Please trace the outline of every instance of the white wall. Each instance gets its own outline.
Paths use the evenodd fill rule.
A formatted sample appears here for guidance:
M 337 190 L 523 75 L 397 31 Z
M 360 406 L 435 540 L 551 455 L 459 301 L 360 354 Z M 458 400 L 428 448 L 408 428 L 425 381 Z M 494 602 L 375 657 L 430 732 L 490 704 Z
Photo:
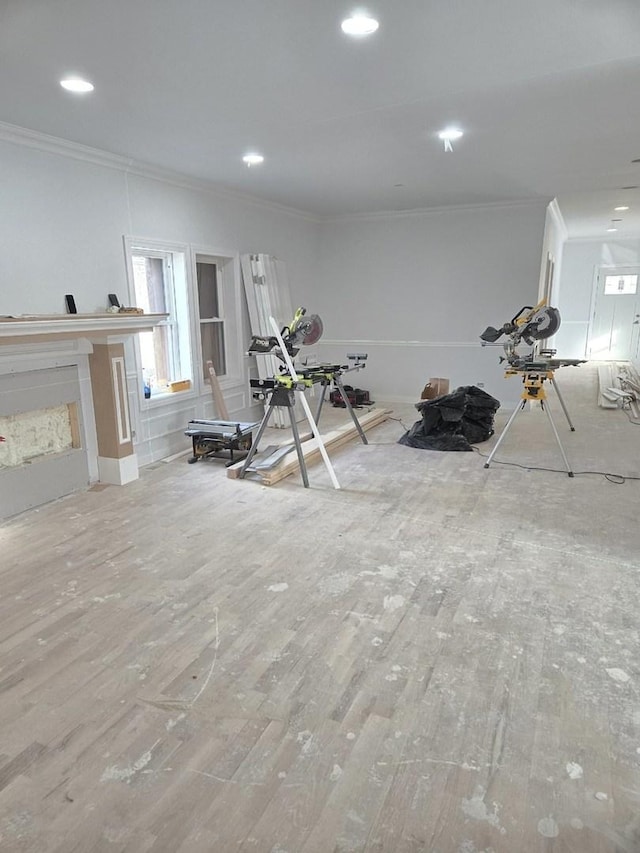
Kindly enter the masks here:
M 64 293 L 74 293 L 80 313 L 105 309 L 107 293 L 127 294 L 122 235 L 194 245 L 202 252 L 266 252 L 285 260 L 294 303 L 323 316 L 326 334 L 318 349 L 320 357 L 343 361 L 349 351 L 369 351 L 367 370 L 353 377 L 353 384 L 369 389 L 378 401 L 417 400 L 429 376 L 448 376 L 452 385 L 480 384 L 508 405 L 520 394 L 515 380 L 506 383 L 498 360 L 502 349 L 479 346 L 479 335 L 487 325 L 501 325 L 523 305 L 536 302 L 545 227 L 546 202 L 488 206 L 354 217 L 322 222 L 281 208 L 196 186 L 190 181 L 158 173 L 109 154 L 29 133 L 24 140 L 0 125 L 0 179 L 3 191 L 0 213 L 0 314 L 64 312 Z M 187 446 L 183 431 L 189 418 L 214 416 L 209 391 L 149 405 L 140 399 L 139 379 L 130 358 L 128 374 L 138 457 L 143 465 Z M 241 382 L 224 390 L 231 412 L 238 418 L 249 416 L 248 361 Z
M 131 173 L 125 159 L 29 133 L 24 139 L 17 130 L 14 139 L 5 126 L 0 134 L 0 184 L 2 191 L 0 210 L 0 314 L 65 313 L 64 294 L 74 294 L 79 313 L 105 310 L 110 291 L 128 299 L 123 244 L 123 234 L 237 253 L 262 251 L 285 259 L 290 281 L 308 292 L 316 278 L 317 224 L 310 218 L 273 206 L 190 184 L 139 169 Z M 139 379 L 130 358 L 127 365 L 138 458 L 143 464 L 189 446 L 184 431 L 188 418 L 214 416 L 210 392 L 181 396 L 151 406 L 140 400 Z M 224 392 L 231 412 L 237 417 L 247 417 L 252 403 L 248 389 L 246 360 L 241 381 Z
M 558 350 L 558 355 L 569 358 L 585 358 L 589 324 L 592 308 L 593 289 L 596 270 L 601 266 L 631 266 L 640 265 L 640 238 L 601 241 L 571 240 L 565 244 L 562 271 L 560 281 L 558 305 L 562 318 L 561 328 L 555 338 L 555 346 Z
M 515 379 L 506 384 L 498 361 L 502 349 L 480 346 L 479 335 L 487 325 L 499 326 L 513 316 L 523 305 L 537 302 L 546 202 L 531 204 L 496 206 L 349 218 L 322 223 L 317 288 L 296 290 L 307 308 L 323 315 L 325 336 L 319 347 L 321 357 L 343 360 L 348 351 L 369 351 L 367 370 L 355 376 L 351 383 L 370 390 L 374 398 L 381 401 L 416 401 L 429 376 L 449 377 L 452 386 L 483 383 L 487 391 L 506 403 L 516 401 L 520 392 Z

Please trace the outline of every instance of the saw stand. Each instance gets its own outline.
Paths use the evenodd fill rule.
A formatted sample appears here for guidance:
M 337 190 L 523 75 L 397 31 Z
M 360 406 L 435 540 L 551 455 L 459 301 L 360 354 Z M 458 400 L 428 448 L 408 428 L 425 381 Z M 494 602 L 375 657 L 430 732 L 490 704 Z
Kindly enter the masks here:
M 349 372 L 349 369 L 339 365 L 323 365 L 317 368 L 309 368 L 309 374 L 314 383 L 319 382 L 321 386 L 321 391 L 316 413 L 316 423 L 319 423 L 319 421 L 326 395 L 327 388 L 333 383 L 339 391 L 348 412 L 363 443 L 367 445 L 368 441 L 355 413 L 341 379 L 342 372 Z M 302 376 L 305 376 L 305 368 L 297 372 Z M 351 370 L 360 368 L 356 367 Z
M 308 476 L 294 410 L 296 403 L 294 388 L 276 384 L 274 388 L 268 388 L 265 393 L 269 393 L 269 401 L 257 432 L 255 441 L 252 445 L 240 471 L 239 478 L 243 479 L 251 463 L 260 443 L 262 437 L 275 407 L 287 408 L 288 412 L 303 483 L 305 488 L 309 488 Z
M 288 410 L 291 427 L 304 487 L 309 488 L 307 471 L 294 409 L 296 402 L 295 394 L 297 390 L 304 394 L 304 389 L 320 383 L 322 388 L 316 414 L 316 425 L 319 420 L 327 388 L 333 381 L 339 390 L 348 411 L 363 443 L 368 444 L 366 436 L 349 400 L 348 395 L 340 378 L 342 372 L 348 371 L 343 365 L 321 365 L 311 368 L 301 368 L 297 369 L 298 383 L 286 376 L 286 384 L 282 384 L 275 379 L 251 380 L 251 386 L 256 389 L 254 396 L 259 395 L 260 400 L 269 397 L 264 416 L 258 428 L 256 438 L 251 447 L 239 474 L 240 480 L 244 478 L 258 449 L 262 437 L 275 407 L 282 407 Z
M 506 370 L 505 377 L 511 375 L 522 374 L 523 388 L 520 401 L 510 417 L 483 468 L 489 468 L 491 462 L 507 433 L 518 415 L 526 406 L 527 402 L 539 402 L 542 410 L 546 413 L 565 465 L 569 477 L 573 478 L 574 474 L 568 460 L 552 417 L 544 385 L 545 380 L 549 380 L 555 390 L 571 431 L 575 431 L 566 406 L 554 377 L 554 369 L 548 368 L 537 370 L 529 368 L 511 368 Z

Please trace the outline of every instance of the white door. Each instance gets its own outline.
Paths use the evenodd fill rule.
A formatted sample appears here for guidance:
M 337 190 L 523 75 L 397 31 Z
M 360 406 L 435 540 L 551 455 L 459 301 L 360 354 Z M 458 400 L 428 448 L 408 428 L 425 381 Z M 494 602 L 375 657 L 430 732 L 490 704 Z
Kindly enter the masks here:
M 640 268 L 602 268 L 598 271 L 593 319 L 589 338 L 588 357 L 595 360 L 637 360 L 639 355 L 640 337 L 640 292 L 638 286 L 640 275 Z

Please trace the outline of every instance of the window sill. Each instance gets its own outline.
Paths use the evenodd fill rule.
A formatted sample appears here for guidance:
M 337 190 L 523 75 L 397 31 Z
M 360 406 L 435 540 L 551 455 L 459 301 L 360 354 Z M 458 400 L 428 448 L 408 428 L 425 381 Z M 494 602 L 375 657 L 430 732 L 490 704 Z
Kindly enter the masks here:
M 141 397 L 141 408 L 146 409 L 153 408 L 182 400 L 190 399 L 196 397 L 197 393 L 193 387 L 180 391 L 170 391 L 154 394 L 149 398 Z

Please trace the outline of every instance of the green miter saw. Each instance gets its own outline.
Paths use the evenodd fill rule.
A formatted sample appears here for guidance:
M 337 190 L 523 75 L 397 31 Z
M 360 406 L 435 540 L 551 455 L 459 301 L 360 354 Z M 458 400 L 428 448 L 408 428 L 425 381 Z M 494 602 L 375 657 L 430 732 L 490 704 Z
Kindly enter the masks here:
M 297 309 L 292 322 L 281 330 L 281 335 L 287 351 L 292 358 L 297 354 L 301 346 L 310 346 L 318 342 L 323 333 L 323 324 L 321 318 L 316 314 L 307 315 L 304 307 Z M 279 355 L 280 346 L 276 336 L 257 336 L 253 335 L 248 351 L 250 353 L 267 353 L 275 351 L 275 355 Z

